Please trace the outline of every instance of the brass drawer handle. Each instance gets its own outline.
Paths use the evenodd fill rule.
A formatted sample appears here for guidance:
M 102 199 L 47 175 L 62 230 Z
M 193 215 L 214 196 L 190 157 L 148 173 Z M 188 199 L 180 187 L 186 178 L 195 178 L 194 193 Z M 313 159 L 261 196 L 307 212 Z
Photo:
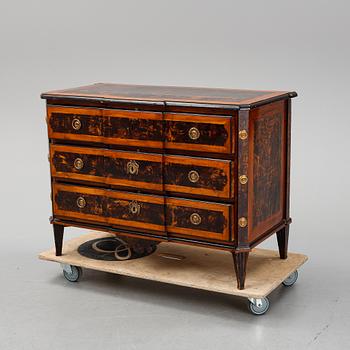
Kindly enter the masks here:
M 190 220 L 193 225 L 198 225 L 200 224 L 202 220 L 200 215 L 197 213 L 192 213 L 190 217 Z
M 130 160 L 127 164 L 127 174 L 136 175 L 138 174 L 139 168 L 139 164 L 134 160 Z
M 198 172 L 194 170 L 191 170 L 188 174 L 188 178 L 190 182 L 195 183 L 197 183 L 199 179 L 199 177 L 200 177 Z
M 81 126 L 81 121 L 79 119 L 75 118 L 72 121 L 72 126 L 74 130 L 80 130 L 82 125 Z
M 131 202 L 130 201 L 129 208 L 130 213 L 135 215 L 136 214 L 138 215 L 140 212 L 141 206 L 136 200 Z
M 200 131 L 195 127 L 191 127 L 188 132 L 189 137 L 193 140 L 197 140 L 200 136 Z
M 82 197 L 80 197 L 82 196 L 78 197 L 76 202 L 77 206 L 81 209 L 85 208 L 86 204 L 86 200 Z
M 74 168 L 77 170 L 81 170 L 83 168 L 84 164 L 83 160 L 80 158 L 76 158 L 74 161 Z

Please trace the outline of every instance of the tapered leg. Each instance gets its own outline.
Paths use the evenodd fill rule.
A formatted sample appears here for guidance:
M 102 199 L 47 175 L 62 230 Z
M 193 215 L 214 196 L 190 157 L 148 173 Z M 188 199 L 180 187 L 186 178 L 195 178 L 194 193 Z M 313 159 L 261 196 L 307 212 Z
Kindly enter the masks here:
M 246 275 L 247 259 L 248 261 L 249 252 L 232 252 L 237 281 L 237 288 L 241 290 L 244 289 L 245 279 Z
M 61 256 L 62 254 L 62 247 L 63 241 L 64 227 L 63 225 L 53 224 L 54 235 L 56 254 L 56 256 Z
M 276 232 L 278 244 L 280 257 L 282 259 L 287 259 L 288 247 L 289 229 L 289 225 L 287 225 L 287 226 L 280 230 Z

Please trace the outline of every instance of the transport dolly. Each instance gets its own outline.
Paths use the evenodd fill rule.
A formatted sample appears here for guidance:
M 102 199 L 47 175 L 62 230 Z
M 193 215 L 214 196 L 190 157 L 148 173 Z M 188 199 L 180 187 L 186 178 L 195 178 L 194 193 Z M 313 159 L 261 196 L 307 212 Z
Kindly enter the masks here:
M 266 313 L 270 306 L 268 295 L 282 284 L 287 287 L 291 286 L 297 281 L 298 275 L 297 269 L 307 261 L 307 256 L 296 253 L 289 253 L 287 260 L 280 259 L 277 251 L 262 249 L 253 249 L 250 255 L 247 268 L 246 287 L 242 291 L 236 288 L 236 279 L 232 266 L 231 253 L 224 251 L 173 243 L 160 243 L 152 254 L 138 259 L 115 261 L 96 260 L 81 255 L 78 251 L 79 246 L 88 241 L 106 237 L 116 237 L 112 234 L 93 232 L 64 242 L 63 256 L 56 256 L 54 249 L 43 252 L 39 255 L 39 259 L 57 262 L 61 264 L 64 277 L 71 282 L 77 282 L 81 277 L 84 268 L 167 283 L 199 289 L 233 295 L 247 298 L 249 310 L 255 315 L 262 315 Z

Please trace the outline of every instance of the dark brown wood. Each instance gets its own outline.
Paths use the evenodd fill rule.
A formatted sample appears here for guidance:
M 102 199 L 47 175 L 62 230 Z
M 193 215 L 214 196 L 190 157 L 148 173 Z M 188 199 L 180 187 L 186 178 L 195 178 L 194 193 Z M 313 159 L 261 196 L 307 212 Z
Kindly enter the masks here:
M 282 221 L 284 212 L 285 184 L 286 184 L 285 173 L 285 154 L 286 114 L 284 101 L 280 101 L 261 107 L 252 110 L 250 120 L 250 137 L 249 154 L 250 160 L 249 169 L 249 173 L 252 180 L 249 184 L 249 188 L 250 196 L 248 212 L 250 217 L 249 236 L 249 240 L 252 241 L 272 227 Z
M 296 93 L 282 92 L 216 89 L 132 86 L 128 85 L 98 84 L 91 86 L 42 94 L 48 101 L 47 112 L 53 198 L 53 220 L 57 253 L 63 237 L 63 225 L 90 228 L 138 238 L 200 245 L 232 251 L 236 271 L 238 287 L 243 290 L 249 251 L 276 231 L 281 259 L 287 257 L 289 225 L 291 221 L 289 214 L 291 99 Z
M 113 191 L 88 187 L 83 187 L 59 184 L 55 184 L 53 189 L 54 199 L 54 210 L 57 217 L 74 218 L 82 220 L 95 221 L 102 223 L 138 228 L 149 229 L 164 232 L 164 217 L 163 213 L 164 197 L 139 194 L 129 192 Z M 83 198 L 84 203 L 84 207 L 79 207 L 78 202 L 79 198 Z
M 111 110 L 103 109 L 102 113 L 104 117 L 104 130 L 105 142 L 114 144 L 123 145 L 123 144 L 137 146 L 146 145 L 150 147 L 162 148 L 164 135 L 163 134 L 163 118 L 162 113 L 139 111 Z
M 209 103 L 236 105 L 242 105 L 266 100 L 275 97 L 288 97 L 290 93 L 285 91 L 267 91 L 245 90 L 217 88 L 176 87 L 172 86 L 150 86 L 138 85 L 116 84 L 106 84 L 101 83 L 79 87 L 71 89 L 51 91 L 41 94 L 42 98 L 64 97 L 69 98 L 80 97 L 102 99 L 121 100 L 144 101 L 165 102 L 169 103 L 173 102 L 200 103 L 198 104 Z
M 287 259 L 288 254 L 288 250 L 289 230 L 289 225 L 286 225 L 285 227 L 278 231 L 277 231 L 276 235 L 277 235 L 278 244 L 280 257 L 282 259 Z
M 62 250 L 64 231 L 64 226 L 62 225 L 53 223 L 54 238 L 55 244 L 56 256 L 61 256 L 62 254 Z
M 286 116 L 286 148 L 285 153 L 286 151 L 285 170 L 285 211 L 284 216 L 286 220 L 290 219 L 290 175 L 291 153 L 291 116 L 292 118 L 291 111 L 291 99 L 289 99 L 285 101 L 287 113 Z
M 250 109 L 241 109 L 238 114 L 238 129 L 236 137 L 237 139 L 237 162 L 238 166 L 236 170 L 236 177 L 235 175 L 237 191 L 237 203 L 236 210 L 237 216 L 235 232 L 236 232 L 236 239 L 238 243 L 238 247 L 241 249 L 245 249 L 249 247 L 248 238 L 248 231 L 251 225 L 250 217 L 248 217 L 248 193 L 249 185 L 252 181 L 251 175 L 249 172 L 249 144 L 250 132 L 249 123 Z M 243 184 L 238 180 L 240 176 L 247 176 L 248 182 Z M 239 219 L 247 219 L 247 226 L 239 226 Z
M 47 110 L 48 118 L 48 130 L 49 138 L 57 139 L 74 140 L 97 142 L 103 142 L 103 122 L 102 111 L 98 109 L 78 108 L 56 107 L 52 107 L 48 106 Z M 77 119 L 80 123 L 80 127 L 73 128 L 73 123 Z
M 169 191 L 192 194 L 212 196 L 218 198 L 230 198 L 232 194 L 231 181 L 231 161 L 225 160 L 208 159 L 189 157 L 173 156 L 165 155 L 164 160 L 164 165 L 165 171 L 164 176 L 165 186 L 165 190 Z M 195 174 L 194 178 L 191 177 L 191 174 Z
M 230 214 L 232 205 L 219 203 L 214 203 L 184 199 L 166 198 L 166 226 L 167 232 L 171 235 L 183 235 L 200 237 L 204 239 L 229 240 L 231 222 L 230 219 Z M 192 215 L 198 215 L 200 222 L 198 223 L 194 223 L 190 220 Z
M 241 252 L 237 251 L 232 253 L 237 282 L 237 288 L 241 290 L 244 289 L 246 274 L 247 264 L 249 253 L 248 251 Z
M 231 152 L 231 118 L 222 116 L 210 116 L 204 115 L 165 113 L 166 129 L 165 148 L 186 149 L 190 146 L 193 150 L 215 152 L 222 152 L 227 153 Z M 195 128 L 199 131 L 199 135 L 198 139 L 191 139 L 189 133 L 191 128 Z

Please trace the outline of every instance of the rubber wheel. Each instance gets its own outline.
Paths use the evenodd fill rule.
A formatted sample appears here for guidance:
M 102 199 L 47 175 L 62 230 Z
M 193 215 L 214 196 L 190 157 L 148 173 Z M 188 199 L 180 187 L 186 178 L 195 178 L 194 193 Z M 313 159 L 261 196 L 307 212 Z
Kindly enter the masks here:
M 267 297 L 265 297 L 261 299 L 262 303 L 261 307 L 256 305 L 250 301 L 248 307 L 252 314 L 257 315 L 261 315 L 265 314 L 268 310 L 270 305 L 269 301 Z
M 297 270 L 295 271 L 286 279 L 282 282 L 283 285 L 287 287 L 293 286 L 296 281 L 297 281 L 298 277 L 298 272 Z
M 70 282 L 78 282 L 82 275 L 82 268 L 77 266 L 71 266 L 71 270 L 72 272 L 70 273 L 64 270 L 63 269 L 63 274 L 67 281 L 68 280 Z

